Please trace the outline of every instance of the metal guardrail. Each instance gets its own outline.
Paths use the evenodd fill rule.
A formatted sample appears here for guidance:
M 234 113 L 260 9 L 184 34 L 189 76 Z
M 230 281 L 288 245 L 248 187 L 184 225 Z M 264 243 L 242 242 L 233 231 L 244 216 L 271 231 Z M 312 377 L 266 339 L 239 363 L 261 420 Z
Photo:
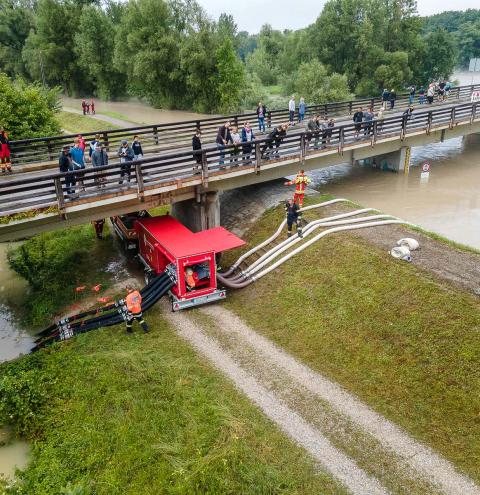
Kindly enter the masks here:
M 195 129 L 201 129 L 204 141 L 214 137 L 219 126 L 228 119 L 236 125 L 242 125 L 246 120 L 256 124 L 257 114 L 253 113 L 239 114 L 195 120 L 164 124 L 150 125 L 105 131 L 81 133 L 87 142 L 99 133 L 108 151 L 116 151 L 123 139 L 131 141 L 134 135 L 139 135 L 142 141 L 142 145 L 148 153 L 156 153 L 170 150 L 175 147 L 189 146 Z M 78 134 L 55 136 L 14 141 L 10 143 L 12 163 L 17 164 L 30 164 L 56 161 L 61 151 L 64 146 L 70 145 Z M 382 103 L 382 98 L 363 98 L 349 101 L 337 102 L 320 105 L 311 105 L 307 107 L 306 118 L 319 114 L 326 116 L 351 115 L 358 107 L 371 107 L 376 110 Z M 480 90 L 480 84 L 468 86 L 460 86 L 450 90 L 449 101 L 469 99 L 473 90 Z M 274 110 L 268 112 L 265 121 L 267 128 L 289 120 L 289 110 Z M 409 105 L 409 94 L 400 94 L 396 100 L 395 108 L 403 108 Z
M 185 151 L 165 154 L 126 163 L 114 163 L 104 167 L 88 168 L 72 172 L 51 174 L 0 182 L 0 217 L 33 210 L 41 210 L 53 207 L 64 213 L 67 207 L 107 200 L 117 197 L 125 199 L 126 195 L 143 203 L 145 196 L 159 194 L 162 190 L 185 187 L 181 181 L 197 179 L 197 183 L 207 188 L 210 178 L 226 173 L 244 172 L 259 173 L 265 164 L 270 164 L 294 158 L 302 163 L 310 155 L 320 156 L 333 150 L 340 154 L 345 150 L 359 143 L 369 142 L 373 148 L 378 140 L 397 136 L 402 140 L 410 133 L 423 131 L 428 134 L 434 129 L 440 127 L 453 127 L 458 124 L 472 123 L 480 118 L 480 103 L 465 103 L 451 107 L 415 113 L 413 119 L 408 119 L 404 116 L 391 117 L 362 124 L 360 131 L 355 123 L 329 128 L 329 132 L 291 132 L 278 141 L 265 138 L 254 141 L 251 146 L 227 147 L 222 151 L 212 146 L 195 152 Z M 75 193 L 68 194 L 67 181 L 76 180 Z

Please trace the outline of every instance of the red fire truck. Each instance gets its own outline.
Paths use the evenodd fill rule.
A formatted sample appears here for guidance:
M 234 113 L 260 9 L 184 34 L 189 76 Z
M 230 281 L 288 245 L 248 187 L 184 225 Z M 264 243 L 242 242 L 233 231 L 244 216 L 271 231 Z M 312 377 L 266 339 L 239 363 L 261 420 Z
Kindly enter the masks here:
M 195 306 L 225 298 L 226 294 L 225 290 L 217 288 L 216 271 L 216 256 L 225 251 L 245 245 L 244 241 L 222 227 L 218 227 L 194 233 L 174 218 L 168 215 L 138 219 L 135 223 L 135 229 L 137 233 L 139 249 L 138 255 L 146 270 L 147 274 L 159 274 L 166 271 L 176 283 L 170 290 L 173 311 Z

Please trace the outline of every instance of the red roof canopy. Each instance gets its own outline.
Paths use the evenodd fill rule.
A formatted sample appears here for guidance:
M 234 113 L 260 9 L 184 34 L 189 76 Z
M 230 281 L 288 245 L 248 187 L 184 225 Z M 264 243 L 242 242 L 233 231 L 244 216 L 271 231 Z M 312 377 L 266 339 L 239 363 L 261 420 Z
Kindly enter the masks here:
M 138 221 L 162 246 L 176 258 L 208 252 L 213 252 L 218 253 L 244 245 L 244 241 L 222 227 L 218 227 L 196 233 L 194 233 L 173 217 L 169 215 L 140 219 Z

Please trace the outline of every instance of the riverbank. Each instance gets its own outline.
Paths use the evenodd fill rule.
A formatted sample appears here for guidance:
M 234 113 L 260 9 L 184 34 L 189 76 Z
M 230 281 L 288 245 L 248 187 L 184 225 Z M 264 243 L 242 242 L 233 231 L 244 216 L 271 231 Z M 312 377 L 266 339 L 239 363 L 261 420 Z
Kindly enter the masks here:
M 357 234 L 341 234 L 324 239 L 265 278 L 242 291 L 230 292 L 226 303 L 172 315 L 165 304 L 146 314 L 152 333 L 125 336 L 123 326 L 98 330 L 0 367 L 2 396 L 1 415 L 14 421 L 18 432 L 33 440 L 32 461 L 20 477 L 29 493 L 56 493 L 65 485 L 89 487 L 95 493 L 301 493 L 344 494 L 344 490 L 321 466 L 327 465 L 337 477 L 341 466 L 348 470 L 354 493 L 359 479 L 369 483 L 374 493 L 383 493 L 382 486 L 391 494 L 437 495 L 436 476 L 468 484 L 447 462 L 479 482 L 480 432 L 476 416 L 479 406 L 480 386 L 476 372 L 479 341 L 480 299 L 430 271 L 420 262 L 431 241 L 447 256 L 470 256 L 477 268 L 479 256 L 456 249 L 435 239 L 420 237 L 421 251 L 415 252 L 413 265 L 390 258 L 382 242 L 390 246 L 406 233 L 387 226 L 384 231 L 369 229 Z M 423 448 L 415 439 L 438 451 L 446 460 L 427 475 L 422 469 L 422 456 L 408 456 L 386 444 L 389 439 L 356 423 L 361 408 L 370 408 L 402 428 L 417 453 Z M 251 245 L 269 236 L 284 216 L 281 206 L 269 210 L 253 223 L 254 211 L 244 219 L 251 230 L 244 235 Z M 330 392 L 323 397 L 315 387 L 327 379 L 360 400 L 349 415 L 334 409 Z M 308 370 L 295 375 L 292 361 Z M 248 396 L 265 414 L 260 413 L 238 389 Z M 311 204 L 325 198 L 307 198 Z M 278 200 L 272 191 L 269 202 Z M 338 211 L 329 208 L 322 216 Z M 333 458 L 324 456 L 332 448 Z

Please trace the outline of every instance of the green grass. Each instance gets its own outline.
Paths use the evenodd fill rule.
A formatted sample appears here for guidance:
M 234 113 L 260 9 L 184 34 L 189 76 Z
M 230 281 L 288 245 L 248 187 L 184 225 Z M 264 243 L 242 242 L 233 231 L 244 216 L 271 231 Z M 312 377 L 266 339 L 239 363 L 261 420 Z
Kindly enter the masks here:
M 103 115 L 122 120 L 133 123 L 143 124 L 145 122 L 138 122 L 132 119 L 126 115 L 118 112 L 112 111 L 103 111 L 99 114 Z
M 83 495 L 232 494 L 299 494 L 345 495 L 345 491 L 328 476 L 319 472 L 303 450 L 293 444 L 282 434 L 222 376 L 199 358 L 165 323 L 158 311 L 154 309 L 147 318 L 152 330 L 147 336 L 140 331 L 127 336 L 122 326 L 96 331 L 0 367 L 0 418 L 13 419 L 19 431 L 33 439 L 33 460 L 20 476 L 22 490 L 12 493 L 57 495 L 67 486 Z
M 272 85 L 268 86 L 265 86 L 265 88 L 268 93 L 268 94 L 273 95 L 285 96 L 283 93 L 283 89 L 281 85 Z
M 480 301 L 476 297 L 439 282 L 430 275 L 412 265 L 395 260 L 363 239 L 343 233 L 327 237 L 290 260 L 276 271 L 247 288 L 232 294 L 226 304 L 257 330 L 315 369 L 337 382 L 418 438 L 435 448 L 478 481 L 480 481 L 480 380 L 478 370 L 478 357 L 480 353 Z M 284 216 L 279 208 L 267 212 L 247 236 L 251 246 L 271 235 Z M 312 218 L 315 214 L 307 213 L 306 218 Z
M 121 127 L 111 123 L 90 117 L 76 114 L 71 112 L 64 111 L 60 111 L 56 116 L 60 124 L 61 128 L 67 131 L 67 133 L 78 134 L 109 130 L 119 129 Z

